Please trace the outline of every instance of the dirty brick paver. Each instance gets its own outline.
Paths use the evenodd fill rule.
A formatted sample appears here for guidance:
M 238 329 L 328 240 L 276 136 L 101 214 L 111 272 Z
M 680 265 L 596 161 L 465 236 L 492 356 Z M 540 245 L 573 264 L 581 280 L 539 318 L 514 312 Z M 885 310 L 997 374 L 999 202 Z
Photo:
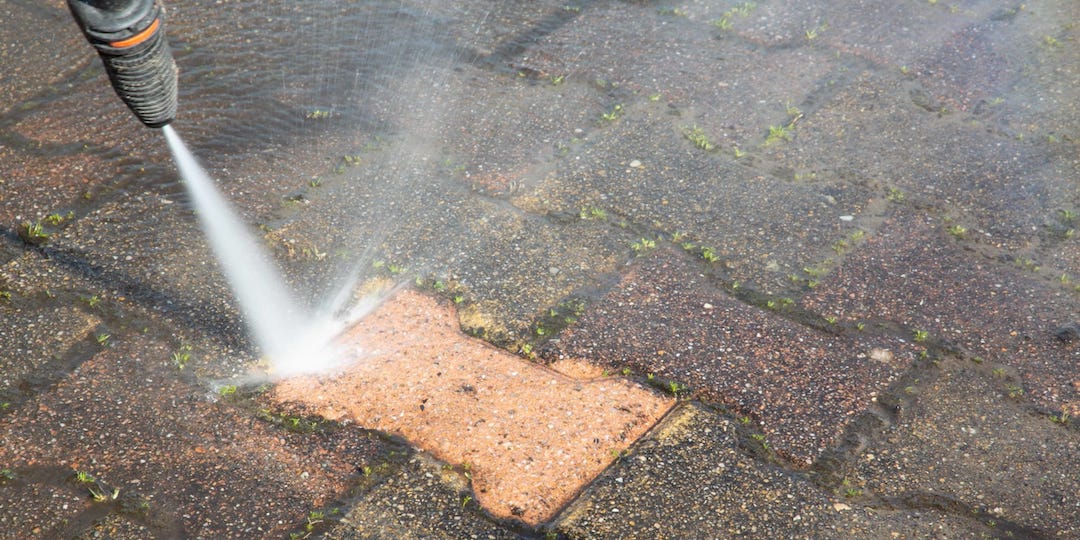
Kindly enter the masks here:
M 815 491 L 807 481 L 777 468 L 757 463 L 738 449 L 737 422 L 694 405 L 679 406 L 651 435 L 650 439 L 625 456 L 559 517 L 555 525 L 556 529 L 574 538 L 717 538 L 750 535 L 764 537 L 807 537 L 832 510 L 827 496 Z M 775 505 L 774 500 L 789 493 L 811 491 L 795 504 Z
M 811 309 L 849 321 L 892 321 L 904 325 L 912 335 L 921 330 L 945 347 L 958 350 L 965 357 L 1004 366 L 1019 375 L 1026 393 L 1048 410 L 1080 414 L 1080 341 L 1056 334 L 1073 324 L 1077 316 L 1077 294 L 1054 277 L 1040 275 L 1022 261 L 1003 264 L 962 248 L 967 245 L 978 247 L 979 237 L 953 238 L 943 223 L 924 216 L 902 214 L 888 219 L 870 241 L 802 302 Z
M 734 414 L 751 416 L 778 450 L 802 466 L 809 465 L 820 452 L 834 443 L 852 416 L 870 406 L 876 395 L 909 366 L 914 354 L 902 341 L 890 336 L 846 338 L 798 324 L 785 317 L 784 306 L 778 303 L 775 311 L 763 310 L 735 299 L 711 285 L 696 265 L 677 252 L 662 251 L 641 264 L 584 315 L 580 322 L 549 344 L 544 356 L 553 360 L 565 355 L 588 359 L 616 370 L 627 367 L 640 374 L 655 374 L 687 387 L 691 395 L 728 405 Z
M 1035 538 L 1071 538 L 1080 534 L 1080 503 L 1074 495 L 1080 490 L 1080 477 L 1067 464 L 1080 461 L 1080 438 L 1075 427 L 1052 423 L 1048 418 L 1014 406 L 1018 397 L 1009 397 L 1009 379 L 995 374 L 989 367 L 964 360 L 943 363 L 943 372 L 917 386 L 918 398 L 886 437 L 868 445 L 849 469 L 849 483 L 870 495 L 892 502 L 903 502 L 914 508 L 938 508 L 979 520 L 994 537 Z
M 865 508 L 842 493 L 830 493 L 820 490 L 806 478 L 751 458 L 740 449 L 741 425 L 698 404 L 679 406 L 658 426 L 647 441 L 622 458 L 586 490 L 555 522 L 552 528 L 570 538 L 590 539 L 627 538 L 674 540 L 689 538 L 846 538 L 873 539 L 903 537 L 964 537 L 993 534 L 996 529 L 980 521 L 981 516 L 928 505 L 910 509 L 882 503 Z
M 468 479 L 463 471 L 451 469 L 426 454 L 418 454 L 395 474 L 370 492 L 350 510 L 333 529 L 327 532 L 326 538 L 336 540 L 404 539 L 409 540 L 437 539 L 454 540 L 462 538 L 513 539 L 522 538 L 510 529 L 491 522 L 476 513 L 477 503 L 472 497 Z

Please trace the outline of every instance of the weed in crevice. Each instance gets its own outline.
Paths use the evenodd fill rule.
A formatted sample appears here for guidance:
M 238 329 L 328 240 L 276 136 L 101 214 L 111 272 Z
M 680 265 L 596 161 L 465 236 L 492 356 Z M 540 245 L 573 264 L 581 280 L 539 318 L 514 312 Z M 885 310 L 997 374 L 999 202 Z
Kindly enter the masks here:
M 674 379 L 659 377 L 652 373 L 646 375 L 646 383 L 651 386 L 677 399 L 685 396 L 690 392 L 690 388 L 685 384 L 679 382 Z
M 1007 392 L 1007 396 L 1012 399 L 1018 399 L 1024 395 L 1024 390 L 1022 386 L 1010 383 L 1008 383 L 1004 386 Z
M 622 116 L 624 112 L 623 105 L 621 104 L 615 104 L 610 111 L 606 112 L 601 115 L 602 120 L 609 122 L 613 122 Z
M 372 261 L 372 268 L 380 272 L 385 272 L 391 277 L 395 277 L 404 273 L 406 269 L 403 265 L 392 263 L 388 263 L 382 259 Z M 422 278 L 418 278 L 418 285 L 422 285 Z
M 17 234 L 20 239 L 28 245 L 37 246 L 41 246 L 45 244 L 50 240 L 50 236 L 44 229 L 40 221 L 34 222 L 26 221 L 17 226 Z
M 190 358 L 190 355 L 192 350 L 192 346 L 187 344 L 182 343 L 177 350 L 172 353 L 172 357 L 173 365 L 179 370 L 184 370 Z
M 828 23 L 822 23 L 817 26 L 813 28 L 807 29 L 804 33 L 805 38 L 806 36 L 807 41 L 813 41 L 819 37 L 821 33 L 826 31 L 828 28 Z
M 802 111 L 796 106 L 791 104 L 789 101 L 785 105 L 785 113 L 788 115 L 792 122 L 797 119 L 801 118 L 803 115 Z
M 587 304 L 584 299 L 577 297 L 568 297 L 555 306 L 549 308 L 533 325 L 533 332 L 538 339 L 533 343 L 521 344 L 518 349 L 523 355 L 529 358 L 535 358 L 534 348 L 537 342 L 545 340 L 549 337 L 560 332 L 568 326 L 575 323 L 584 312 Z
M 125 496 L 119 498 L 117 510 L 119 514 L 133 517 L 140 520 L 145 520 L 151 515 L 151 507 L 150 500 L 146 497 L 129 491 Z
M 715 148 L 714 144 L 705 133 L 703 129 L 697 126 L 687 126 L 682 129 L 684 137 L 693 143 L 695 147 L 705 151 L 711 151 Z
M 1018 257 L 1014 260 L 1018 266 L 1026 270 L 1036 273 L 1041 270 L 1041 266 L 1037 262 L 1030 258 L 1024 257 Z
M 639 256 L 642 256 L 650 252 L 656 248 L 656 241 L 642 237 L 639 241 L 635 242 L 631 245 L 631 249 Z
M 102 482 L 86 471 L 76 470 L 72 476 L 72 481 L 79 485 L 85 487 L 95 502 L 103 502 L 111 499 L 114 500 L 120 495 L 120 489 L 111 487 Z
M 787 141 L 791 141 L 791 129 L 789 125 L 775 125 L 769 127 L 769 132 L 764 143 L 767 146 L 782 140 Z
M 289 536 L 290 540 L 299 540 L 311 538 L 316 535 L 327 531 L 329 517 L 326 512 L 319 510 L 311 510 L 305 517 L 301 530 L 297 531 L 291 532 Z M 339 509 L 335 508 L 330 511 L 330 515 L 335 516 L 340 513 Z
M 579 218 L 582 220 L 604 220 L 608 217 L 606 211 L 602 208 L 590 205 L 588 206 L 583 206 L 579 212 Z
M 730 18 L 726 16 L 719 17 L 721 18 L 713 20 L 710 24 L 721 30 L 728 30 L 732 28 L 732 23 Z
M 768 450 L 769 446 L 766 440 L 766 435 L 758 433 L 754 433 L 750 435 L 750 438 L 759 444 L 763 449 Z
M 675 16 L 687 17 L 687 13 L 683 9 L 676 7 L 664 6 L 657 9 L 657 13 L 660 15 Z
M 69 211 L 65 216 L 55 212 L 46 216 L 44 219 L 45 222 L 53 226 L 59 226 L 74 219 L 74 212 Z
M 718 18 L 710 22 L 711 25 L 721 30 L 729 30 L 733 27 L 733 23 L 736 18 L 746 18 L 757 6 L 756 2 L 751 1 L 747 1 L 739 4 L 726 11 Z
M 906 196 L 904 192 L 898 188 L 894 187 L 889 187 L 887 192 L 886 199 L 891 202 L 898 203 L 903 202 Z
M 524 343 L 519 346 L 518 350 L 521 355 L 526 358 L 530 360 L 536 360 L 536 353 L 534 349 L 534 345 L 531 343 Z

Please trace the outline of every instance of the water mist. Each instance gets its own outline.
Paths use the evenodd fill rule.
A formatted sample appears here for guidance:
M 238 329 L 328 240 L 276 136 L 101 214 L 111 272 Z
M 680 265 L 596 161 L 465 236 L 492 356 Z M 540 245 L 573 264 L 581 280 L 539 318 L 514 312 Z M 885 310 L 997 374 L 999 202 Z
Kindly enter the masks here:
M 167 124 L 162 129 L 194 207 L 203 231 L 233 292 L 253 337 L 271 363 L 273 376 L 280 377 L 328 370 L 338 363 L 331 341 L 345 325 L 326 312 L 313 313 L 296 302 L 270 259 L 216 188 L 213 182 L 173 128 Z

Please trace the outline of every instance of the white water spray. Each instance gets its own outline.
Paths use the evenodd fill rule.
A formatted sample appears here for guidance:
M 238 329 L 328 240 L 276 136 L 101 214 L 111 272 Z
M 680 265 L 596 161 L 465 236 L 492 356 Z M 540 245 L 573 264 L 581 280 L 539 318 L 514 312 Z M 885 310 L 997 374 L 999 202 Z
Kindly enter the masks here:
M 217 258 L 256 342 L 271 362 L 273 376 L 284 377 L 305 373 L 324 372 L 335 367 L 339 362 L 331 341 L 344 327 L 344 322 L 334 320 L 331 313 L 310 313 L 296 302 L 266 255 L 175 131 L 169 124 L 162 129 L 188 192 L 196 209 L 201 227 Z

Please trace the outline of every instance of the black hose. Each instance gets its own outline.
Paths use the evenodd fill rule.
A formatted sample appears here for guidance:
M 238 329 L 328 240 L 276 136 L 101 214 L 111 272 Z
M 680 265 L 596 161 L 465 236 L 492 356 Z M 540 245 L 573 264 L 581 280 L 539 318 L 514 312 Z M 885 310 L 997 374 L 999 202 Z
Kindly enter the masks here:
M 156 128 L 168 124 L 175 118 L 177 109 L 177 69 L 167 42 L 163 25 L 163 9 L 156 0 L 68 0 L 69 8 L 89 42 L 99 53 L 114 89 L 123 101 L 145 125 Z

